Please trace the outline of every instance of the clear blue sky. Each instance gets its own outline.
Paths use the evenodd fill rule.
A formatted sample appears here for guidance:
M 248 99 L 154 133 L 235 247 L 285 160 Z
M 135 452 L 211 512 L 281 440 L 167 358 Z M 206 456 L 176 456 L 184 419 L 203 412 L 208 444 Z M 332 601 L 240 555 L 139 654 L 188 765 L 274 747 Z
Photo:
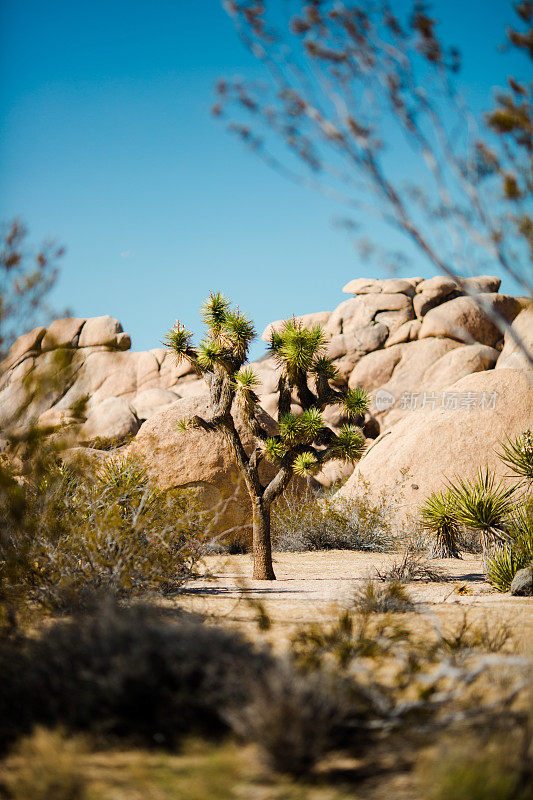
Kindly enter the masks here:
M 68 248 L 54 302 L 57 307 L 69 306 L 78 316 L 110 314 L 119 318 L 137 350 L 158 346 L 165 331 L 177 317 L 199 331 L 198 307 L 210 289 L 221 289 L 255 319 L 259 332 L 270 319 L 332 308 L 344 298 L 340 288 L 350 278 L 369 275 L 346 236 L 331 225 L 338 210 L 324 199 L 286 182 L 241 147 L 210 114 L 214 82 L 221 76 L 261 74 L 251 56 L 245 51 L 217 0 L 0 0 L 0 106 L 2 133 L 0 143 L 0 218 L 5 221 L 18 216 L 27 224 L 34 242 L 51 235 Z M 501 74 L 501 57 L 493 58 L 506 24 L 513 18 L 508 0 L 438 0 L 434 6 L 448 40 L 459 44 L 464 56 L 463 80 L 477 100 L 489 102 L 492 87 Z M 405 274 L 424 274 L 420 264 L 414 264 Z

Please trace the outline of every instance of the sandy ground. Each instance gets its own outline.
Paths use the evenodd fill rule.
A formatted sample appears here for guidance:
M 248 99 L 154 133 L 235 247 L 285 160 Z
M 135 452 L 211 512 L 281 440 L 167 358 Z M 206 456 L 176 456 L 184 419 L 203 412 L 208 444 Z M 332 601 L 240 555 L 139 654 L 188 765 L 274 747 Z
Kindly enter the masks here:
M 274 565 L 277 578 L 275 582 L 251 581 L 252 560 L 250 555 L 209 557 L 206 561 L 206 575 L 189 584 L 179 603 L 185 608 L 202 613 L 252 632 L 257 611 L 257 601 L 261 602 L 272 621 L 275 641 L 285 641 L 298 626 L 318 621 L 326 622 L 335 618 L 342 609 L 350 606 L 356 587 L 380 571 L 385 571 L 402 557 L 397 554 L 382 554 L 347 551 L 317 551 L 300 553 L 275 553 Z M 516 598 L 495 591 L 483 578 L 481 557 L 467 555 L 462 559 L 445 559 L 430 561 L 430 565 L 442 571 L 444 580 L 427 582 L 413 581 L 406 588 L 425 618 L 444 621 L 461 617 L 466 610 L 473 619 L 502 620 L 511 625 L 516 641 L 531 645 L 533 641 L 533 600 L 529 598 Z

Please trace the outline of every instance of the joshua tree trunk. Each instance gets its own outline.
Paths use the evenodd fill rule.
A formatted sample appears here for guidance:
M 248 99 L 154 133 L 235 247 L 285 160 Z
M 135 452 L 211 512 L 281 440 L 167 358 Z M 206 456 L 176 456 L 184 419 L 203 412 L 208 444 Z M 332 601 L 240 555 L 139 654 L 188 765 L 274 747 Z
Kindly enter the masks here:
M 252 501 L 253 509 L 253 554 L 254 558 L 253 579 L 260 580 L 275 580 L 275 576 L 272 563 L 270 528 L 270 505 L 265 504 L 264 500 L 260 499 Z

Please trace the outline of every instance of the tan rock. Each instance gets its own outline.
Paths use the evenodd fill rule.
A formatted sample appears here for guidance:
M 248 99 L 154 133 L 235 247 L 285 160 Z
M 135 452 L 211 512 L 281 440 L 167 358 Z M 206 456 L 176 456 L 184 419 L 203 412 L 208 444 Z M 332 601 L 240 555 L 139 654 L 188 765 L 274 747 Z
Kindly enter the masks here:
M 316 481 L 324 487 L 329 488 L 338 483 L 346 480 L 354 472 L 354 465 L 350 462 L 338 459 L 336 459 L 326 463 L 321 470 L 315 477 Z
M 496 369 L 519 369 L 527 371 L 533 371 L 533 305 L 519 313 L 513 322 L 511 327 L 521 340 L 522 347 L 506 332 L 504 339 L 504 346 L 496 365 Z M 526 351 L 531 359 L 526 356 Z
M 23 358 L 27 357 L 31 354 L 35 354 L 39 352 L 42 339 L 46 333 L 46 328 L 41 326 L 34 329 L 28 333 L 21 336 L 15 341 L 11 347 L 5 360 L 0 363 L 0 374 L 1 374 L 12 368 Z
M 352 372 L 349 379 L 349 387 L 354 388 L 360 386 L 367 391 L 371 392 L 388 382 L 390 379 L 396 366 L 401 360 L 405 345 L 399 344 L 382 350 L 376 351 L 365 356 L 357 363 Z
M 342 292 L 355 295 L 362 294 L 393 293 L 402 293 L 412 298 L 415 292 L 416 282 L 410 279 L 383 279 L 385 280 L 373 279 L 359 278 L 351 281 L 344 286 Z
M 479 276 L 462 278 L 458 277 L 457 282 L 462 290 L 479 293 L 494 293 L 498 292 L 501 284 L 501 279 L 494 276 L 485 276 Z
M 509 470 L 496 457 L 497 444 L 508 436 L 513 437 L 528 428 L 533 428 L 533 375 L 522 371 L 502 369 L 476 373 L 465 377 L 447 388 L 449 396 L 457 398 L 458 408 L 423 408 L 413 412 L 380 437 L 368 450 L 343 488 L 337 493 L 336 497 L 354 497 L 369 491 L 368 501 L 377 503 L 385 497 L 390 507 L 388 519 L 397 525 L 408 521 L 410 530 L 414 530 L 419 506 L 431 492 L 442 489 L 446 478 L 452 479 L 459 474 L 466 479 L 474 477 L 477 469 L 487 465 L 501 477 L 509 475 Z
M 430 279 L 422 281 L 416 286 L 416 295 L 413 300 L 413 305 L 416 316 L 420 319 L 430 310 L 451 298 L 457 296 L 459 292 L 457 284 L 454 280 L 444 276 L 436 276 Z
M 325 327 L 325 332 L 331 336 L 354 333 L 360 329 L 367 327 L 376 322 L 381 322 L 389 327 L 394 323 L 394 330 L 409 319 L 414 317 L 411 299 L 403 294 L 381 293 L 375 294 L 358 295 L 341 303 L 332 313 Z M 384 312 L 399 312 L 395 315 L 389 315 L 385 319 Z
M 44 412 L 38 417 L 37 424 L 38 428 L 46 428 L 55 429 L 79 423 L 79 418 L 70 410 L 62 410 L 52 407 Z
M 317 325 L 325 326 L 331 314 L 328 310 L 321 312 L 316 312 L 295 317 L 297 321 L 301 322 L 304 328 L 309 329 Z M 273 331 L 279 331 L 286 319 L 272 322 L 266 327 L 261 336 L 262 341 L 269 342 Z
M 131 402 L 131 407 L 137 417 L 140 421 L 149 419 L 151 417 L 163 407 L 167 406 L 179 399 L 178 395 L 171 390 L 159 388 L 150 388 L 140 392 L 135 396 Z
M 131 345 L 131 340 L 128 334 L 124 333 L 121 323 L 116 319 L 110 316 L 106 315 L 105 316 L 95 317 L 87 319 L 80 333 L 78 347 L 89 347 L 97 345 L 101 345 L 122 350 L 127 350 Z
M 59 319 L 52 322 L 41 342 L 41 349 L 44 351 L 60 347 L 77 347 L 80 332 L 87 319 L 79 318 L 71 317 L 69 318 Z
M 449 351 L 461 346 L 458 342 L 452 340 L 428 339 L 408 343 L 395 345 L 365 356 L 357 364 L 349 378 L 349 386 L 353 388 L 359 384 L 373 395 L 373 407 L 380 424 L 388 427 L 405 412 L 404 396 L 422 392 L 425 382 L 425 374 L 437 361 Z
M 420 340 L 430 337 L 449 338 L 468 343 L 478 342 L 493 347 L 501 337 L 501 331 L 491 319 L 486 312 L 481 309 L 473 298 L 464 296 L 453 299 L 428 312 L 424 318 L 419 335 Z M 504 317 L 508 322 L 512 321 L 522 308 L 522 304 L 517 298 L 493 293 L 478 295 L 479 300 L 489 305 L 494 312 Z
M 384 346 L 389 347 L 395 344 L 405 343 L 407 342 L 414 341 L 418 338 L 422 322 L 417 319 L 415 320 L 411 320 L 404 323 L 393 333 L 389 336 Z
M 92 406 L 88 412 L 86 421 L 80 428 L 79 437 L 81 441 L 88 442 L 97 438 L 121 439 L 129 434 L 135 434 L 139 430 L 140 424 L 128 402 L 122 397 L 108 397 L 98 404 Z
M 436 391 L 455 382 L 468 375 L 493 368 L 500 354 L 498 350 L 481 344 L 473 344 L 458 347 L 447 352 L 425 371 L 423 389 Z

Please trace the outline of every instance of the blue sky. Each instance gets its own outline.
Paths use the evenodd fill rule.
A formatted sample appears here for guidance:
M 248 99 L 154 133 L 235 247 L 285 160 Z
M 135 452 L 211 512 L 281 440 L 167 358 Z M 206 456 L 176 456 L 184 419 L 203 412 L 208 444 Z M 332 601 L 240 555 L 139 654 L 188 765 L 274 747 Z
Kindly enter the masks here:
M 110 314 L 119 318 L 137 350 L 158 346 L 165 331 L 177 317 L 199 332 L 198 307 L 211 288 L 222 290 L 255 319 L 259 333 L 270 319 L 335 307 L 344 298 L 340 289 L 349 279 L 370 274 L 346 236 L 331 224 L 339 209 L 324 199 L 287 182 L 241 147 L 210 114 L 215 80 L 221 76 L 260 75 L 257 65 L 241 44 L 217 0 L 0 0 L 0 109 L 2 133 L 0 141 L 0 219 L 6 221 L 18 216 L 28 225 L 33 242 L 52 236 L 68 248 L 53 301 L 58 308 L 68 306 L 79 316 Z M 505 25 L 513 19 L 508 0 L 439 0 L 434 5 L 448 39 L 460 45 L 464 56 L 463 80 L 475 101 L 488 106 L 493 86 L 502 72 L 501 57 L 493 58 Z M 406 274 L 428 274 L 416 260 Z

